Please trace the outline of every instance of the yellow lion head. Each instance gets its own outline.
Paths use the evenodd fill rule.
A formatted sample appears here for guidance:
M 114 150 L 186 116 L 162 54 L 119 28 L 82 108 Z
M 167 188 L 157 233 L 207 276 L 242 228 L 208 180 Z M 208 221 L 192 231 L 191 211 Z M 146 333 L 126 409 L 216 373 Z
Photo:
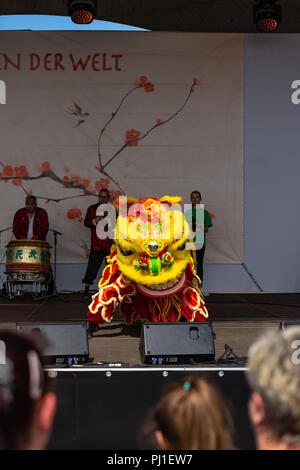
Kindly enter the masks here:
M 142 286 L 150 286 L 166 293 L 166 289 L 171 290 L 173 286 L 178 284 L 190 260 L 190 253 L 184 247 L 189 235 L 189 227 L 178 205 L 182 198 L 166 196 L 160 199 L 150 198 L 138 199 L 128 198 L 125 214 L 121 214 L 122 208 L 118 201 L 115 205 L 120 212 L 117 220 L 115 242 L 117 250 L 117 263 L 120 271 L 128 278 L 137 283 L 141 290 L 146 289 Z
M 119 212 L 116 225 L 115 242 L 107 259 L 108 263 L 99 282 L 99 290 L 92 298 L 92 302 L 89 306 L 88 318 L 93 323 L 110 322 L 118 305 L 125 322 L 129 325 L 139 317 L 142 321 L 161 322 L 171 322 L 178 321 L 182 318 L 190 322 L 195 321 L 206 321 L 209 316 L 203 300 L 198 282 L 201 283 L 195 272 L 189 249 L 185 245 L 190 235 L 189 227 L 185 220 L 180 207 L 175 207 L 181 203 L 181 198 L 166 196 L 160 199 L 150 198 L 138 199 L 121 197 L 114 203 Z

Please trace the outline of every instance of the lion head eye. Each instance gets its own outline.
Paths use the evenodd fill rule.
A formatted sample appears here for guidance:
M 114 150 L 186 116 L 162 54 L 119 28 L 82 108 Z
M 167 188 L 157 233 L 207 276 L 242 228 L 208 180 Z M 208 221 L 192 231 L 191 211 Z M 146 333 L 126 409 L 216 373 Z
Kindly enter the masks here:
M 123 249 L 119 244 L 119 247 L 120 251 L 123 256 L 129 256 L 133 254 L 133 251 Z
M 182 245 L 178 247 L 179 248 L 177 249 L 182 251 L 186 249 L 186 245 L 184 242 Z

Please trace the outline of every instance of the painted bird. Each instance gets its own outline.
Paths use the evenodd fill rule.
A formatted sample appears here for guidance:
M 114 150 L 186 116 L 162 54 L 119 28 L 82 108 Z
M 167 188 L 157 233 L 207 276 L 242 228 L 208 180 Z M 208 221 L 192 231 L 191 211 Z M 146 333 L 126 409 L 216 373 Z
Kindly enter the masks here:
M 70 115 L 71 114 L 80 118 L 77 124 L 74 126 L 75 128 L 84 123 L 89 115 L 90 114 L 86 112 L 84 113 L 82 112 L 82 108 L 77 104 L 74 102 L 73 101 L 74 109 L 71 109 L 71 107 L 68 111 Z M 85 119 L 82 119 L 83 118 Z

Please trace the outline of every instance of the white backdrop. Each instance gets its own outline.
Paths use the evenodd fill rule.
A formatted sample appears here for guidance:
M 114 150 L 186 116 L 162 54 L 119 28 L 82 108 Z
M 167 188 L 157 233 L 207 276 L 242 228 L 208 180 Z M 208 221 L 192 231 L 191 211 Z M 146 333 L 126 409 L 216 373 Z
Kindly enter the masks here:
M 213 215 L 213 226 L 208 235 L 206 263 L 239 263 L 243 261 L 243 148 L 242 125 L 242 35 L 122 32 L 1 32 L 0 79 L 6 82 L 7 97 L 6 104 L 0 106 L 1 157 L 0 203 L 1 229 L 11 225 L 14 212 L 24 205 L 25 190 L 41 197 L 37 203 L 48 211 L 51 227 L 64 233 L 59 242 L 58 261 L 64 263 L 86 263 L 90 240 L 89 230 L 82 223 L 87 207 L 97 201 L 97 196 L 84 194 L 83 187 L 90 193 L 96 193 L 104 184 L 116 195 L 119 188 L 112 180 L 116 181 L 126 194 L 137 197 L 171 195 L 180 195 L 187 204 L 191 190 L 202 191 L 205 208 Z M 133 129 L 143 135 L 156 124 L 161 123 L 135 146 L 126 146 L 104 169 L 107 175 L 99 173 L 98 142 L 100 132 L 112 116 L 101 138 L 101 162 L 104 166 L 125 143 L 127 132 Z M 11 236 L 9 231 L 2 236 L 2 247 Z M 70 188 L 71 180 L 82 186 Z M 178 111 L 177 115 L 167 123 L 163 123 Z M 197 84 L 188 98 L 195 79 Z M 52 244 L 52 234 L 47 239 Z M 136 88 L 138 84 L 147 85 Z

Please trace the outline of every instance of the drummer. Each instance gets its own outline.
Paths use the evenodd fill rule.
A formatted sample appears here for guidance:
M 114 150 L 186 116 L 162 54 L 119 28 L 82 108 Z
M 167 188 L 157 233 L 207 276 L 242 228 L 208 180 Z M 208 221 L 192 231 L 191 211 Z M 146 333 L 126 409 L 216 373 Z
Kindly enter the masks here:
M 47 212 L 44 209 L 37 207 L 37 198 L 32 195 L 27 195 L 25 202 L 25 207 L 17 211 L 14 216 L 13 225 L 13 233 L 16 239 L 41 240 L 46 240 L 47 232 L 48 234 L 49 225 Z

